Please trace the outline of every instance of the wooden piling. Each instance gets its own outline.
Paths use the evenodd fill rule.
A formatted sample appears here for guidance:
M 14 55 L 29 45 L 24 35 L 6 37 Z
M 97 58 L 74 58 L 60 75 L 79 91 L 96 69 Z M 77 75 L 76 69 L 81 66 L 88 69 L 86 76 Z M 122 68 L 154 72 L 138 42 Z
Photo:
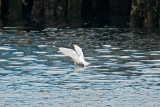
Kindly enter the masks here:
M 74 17 L 81 17 L 81 12 L 82 4 L 82 0 L 68 0 L 68 16 L 69 18 Z M 87 7 L 86 6 L 86 8 L 87 8 Z
M 0 17 L 1 15 L 1 9 L 2 3 L 1 5 L 1 0 L 0 1 Z
M 158 0 L 132 0 L 132 4 L 130 16 L 130 23 L 131 27 L 146 27 L 150 28 L 155 27 L 160 27 L 160 25 L 158 25 L 160 13 L 159 9 L 160 7 L 159 5 L 160 1 Z
M 21 18 L 22 16 L 22 1 L 20 0 L 9 0 L 9 17 L 13 19 L 17 18 Z

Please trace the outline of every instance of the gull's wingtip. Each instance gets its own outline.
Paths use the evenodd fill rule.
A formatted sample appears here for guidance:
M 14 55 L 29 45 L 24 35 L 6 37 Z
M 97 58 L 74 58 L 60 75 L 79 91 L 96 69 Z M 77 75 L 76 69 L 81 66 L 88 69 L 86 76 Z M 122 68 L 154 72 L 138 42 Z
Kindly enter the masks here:
M 59 51 L 62 52 L 63 48 L 61 47 L 59 47 Z
M 61 51 L 61 52 L 66 49 L 68 48 L 60 47 L 59 46 L 59 51 Z
M 73 46 L 74 48 L 79 47 L 80 48 L 77 44 L 73 44 Z

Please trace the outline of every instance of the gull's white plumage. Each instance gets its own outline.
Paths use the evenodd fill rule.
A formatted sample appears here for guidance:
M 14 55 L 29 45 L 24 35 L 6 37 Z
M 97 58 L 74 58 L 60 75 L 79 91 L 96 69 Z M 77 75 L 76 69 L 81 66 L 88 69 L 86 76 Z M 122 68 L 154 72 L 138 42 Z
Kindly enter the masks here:
M 75 50 L 70 49 L 68 48 L 60 47 L 59 50 L 64 54 L 70 57 L 74 60 L 75 64 L 84 64 L 82 65 L 87 66 L 91 63 L 86 62 L 84 58 L 84 56 L 82 50 L 79 46 L 75 45 L 73 45 Z
M 77 55 L 83 59 L 84 59 L 84 56 L 82 50 L 79 46 L 75 45 L 73 45 L 75 50 L 77 54 Z

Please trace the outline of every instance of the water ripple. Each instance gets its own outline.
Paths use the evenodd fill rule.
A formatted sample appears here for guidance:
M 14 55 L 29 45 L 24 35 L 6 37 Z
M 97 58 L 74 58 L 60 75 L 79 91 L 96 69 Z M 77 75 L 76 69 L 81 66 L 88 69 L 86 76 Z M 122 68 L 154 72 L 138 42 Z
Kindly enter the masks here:
M 107 26 L 104 28 L 82 28 L 74 29 L 68 28 L 62 29 L 54 27 L 45 28 L 42 30 L 36 30 L 32 29 L 25 31 L 25 28 L 15 27 L 3 27 L 3 32 L 0 38 L 0 88 L 0 99 L 1 101 L 0 106 L 52 106 L 88 106 L 94 107 L 105 106 L 126 106 L 130 107 L 135 106 L 140 106 L 144 107 L 149 106 L 159 107 L 160 103 L 159 101 L 160 95 L 159 91 L 160 83 L 160 53 L 159 49 L 160 43 L 160 37 L 156 35 L 151 35 L 135 34 L 126 28 L 120 28 Z M 65 47 L 72 48 L 72 44 L 76 44 L 83 48 L 82 49 L 86 60 L 92 64 L 88 67 L 75 66 L 71 58 L 65 56 L 57 50 L 60 47 Z

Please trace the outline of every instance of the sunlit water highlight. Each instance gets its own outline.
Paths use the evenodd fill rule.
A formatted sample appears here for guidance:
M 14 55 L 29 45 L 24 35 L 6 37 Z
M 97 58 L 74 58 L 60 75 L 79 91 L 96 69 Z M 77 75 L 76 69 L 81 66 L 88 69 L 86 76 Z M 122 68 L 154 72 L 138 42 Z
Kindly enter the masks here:
M 16 27 L 3 27 L 0 37 L 0 103 L 0 107 L 10 106 L 14 107 L 31 106 L 56 107 L 60 106 L 67 107 L 104 107 L 108 106 L 115 107 L 135 107 L 159 107 L 160 103 L 160 36 L 153 34 L 134 34 L 130 29 L 126 28 L 107 27 L 103 28 L 84 28 L 70 29 L 48 28 L 38 31 L 31 30 L 29 31 L 25 31 Z M 58 47 L 65 47 L 72 48 L 72 44 L 78 44 L 83 50 L 87 61 L 92 64 L 88 67 L 75 67 L 73 62 L 70 58 L 63 55 L 58 51 Z

